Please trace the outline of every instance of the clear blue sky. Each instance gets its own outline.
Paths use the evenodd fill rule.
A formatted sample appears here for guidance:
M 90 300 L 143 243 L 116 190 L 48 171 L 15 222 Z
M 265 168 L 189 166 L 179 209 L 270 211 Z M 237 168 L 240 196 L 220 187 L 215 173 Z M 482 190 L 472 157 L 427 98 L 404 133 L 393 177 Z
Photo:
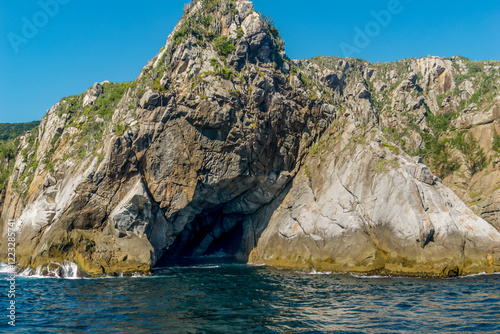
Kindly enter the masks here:
M 140 1 L 80 0 L 58 0 L 64 3 L 53 16 L 44 15 L 38 0 L 26 0 L 20 1 L 0 0 L 0 122 L 22 122 L 41 119 L 47 110 L 63 97 L 83 92 L 95 82 L 107 80 L 120 82 L 134 80 L 144 65 L 152 58 L 165 43 L 166 38 L 182 15 L 183 5 L 188 0 L 144 0 Z M 375 20 L 371 13 L 387 9 L 391 0 L 376 1 L 372 0 L 343 1 L 254 0 L 255 8 L 273 17 L 286 42 L 287 52 L 291 58 L 305 58 L 319 55 L 344 56 L 341 46 L 351 45 L 357 49 L 352 55 L 375 63 L 429 55 L 446 56 L 461 55 L 475 60 L 500 59 L 500 1 L 471 1 L 401 0 L 397 12 L 384 27 L 373 25 Z M 23 17 L 42 26 L 36 34 L 32 31 L 25 31 L 26 39 L 19 43 L 17 53 L 12 46 L 13 34 L 23 38 Z M 369 42 L 355 43 L 356 27 L 365 30 L 367 24 L 373 33 Z M 47 2 L 56 0 L 41 0 Z

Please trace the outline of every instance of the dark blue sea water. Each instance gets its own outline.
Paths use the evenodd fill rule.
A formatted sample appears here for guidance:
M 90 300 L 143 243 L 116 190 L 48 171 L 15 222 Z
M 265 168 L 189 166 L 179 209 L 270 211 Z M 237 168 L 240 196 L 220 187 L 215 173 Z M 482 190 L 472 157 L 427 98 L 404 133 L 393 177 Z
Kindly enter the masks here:
M 490 275 L 452 279 L 365 278 L 348 275 L 317 275 L 289 272 L 221 262 L 217 263 L 203 263 L 158 270 L 150 277 L 89 279 L 28 278 L 19 276 L 16 280 L 16 328 L 7 327 L 8 284 L 3 273 L 0 282 L 1 332 L 18 333 L 273 333 L 500 333 L 500 275 Z

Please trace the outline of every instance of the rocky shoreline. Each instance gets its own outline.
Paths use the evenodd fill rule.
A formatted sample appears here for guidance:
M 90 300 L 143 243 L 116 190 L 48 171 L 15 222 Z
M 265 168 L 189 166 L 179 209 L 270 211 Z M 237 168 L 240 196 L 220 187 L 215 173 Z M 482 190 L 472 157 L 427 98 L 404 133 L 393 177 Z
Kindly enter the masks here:
M 48 111 L 39 127 L 21 137 L 16 157 L 0 159 L 0 164 L 11 172 L 0 196 L 0 233 L 6 236 L 9 222 L 14 221 L 18 231 L 16 252 L 20 271 L 33 268 L 41 273 L 63 273 L 61 263 L 75 263 L 81 275 L 92 277 L 149 274 L 154 267 L 168 266 L 187 256 L 204 256 L 222 251 L 248 263 L 294 270 L 393 275 L 445 277 L 500 272 L 500 236 L 497 209 L 500 175 L 495 133 L 500 133 L 499 62 L 479 64 L 457 57 L 446 59 L 431 57 L 384 64 L 371 64 L 362 60 L 319 57 L 313 59 L 292 61 L 285 54 L 283 41 L 274 25 L 256 12 L 250 1 L 193 1 L 157 56 L 149 62 L 134 82 L 118 84 L 107 82 L 97 83 L 81 95 L 65 98 Z M 7 243 L 0 243 L 0 261 L 7 259 Z

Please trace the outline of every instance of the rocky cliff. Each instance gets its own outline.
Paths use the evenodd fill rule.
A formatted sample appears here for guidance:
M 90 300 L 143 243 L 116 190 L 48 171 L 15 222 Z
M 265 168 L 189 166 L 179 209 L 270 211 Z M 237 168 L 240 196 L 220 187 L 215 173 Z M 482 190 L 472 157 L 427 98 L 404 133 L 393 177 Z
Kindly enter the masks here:
M 116 84 L 108 82 L 97 83 L 81 95 L 65 98 L 48 111 L 38 128 L 20 138 L 19 154 L 2 159 L 11 172 L 0 201 L 2 235 L 6 235 L 9 222 L 16 224 L 19 269 L 33 268 L 50 275 L 59 274 L 64 262 L 75 262 L 82 274 L 91 276 L 147 273 L 155 266 L 167 265 L 183 258 L 223 252 L 251 262 L 286 268 L 446 276 L 498 270 L 500 234 L 493 226 L 498 226 L 497 197 L 486 174 L 498 183 L 494 129 L 498 120 L 497 64 L 481 64 L 481 70 L 471 73 L 468 60 L 419 59 L 393 64 L 372 64 L 354 59 L 319 58 L 295 62 L 287 59 L 279 32 L 269 20 L 255 12 L 251 1 L 193 1 L 157 56 L 143 70 L 135 82 Z M 457 160 L 456 166 L 441 166 L 434 156 L 441 156 L 440 146 Z M 469 187 L 457 193 L 491 224 L 476 216 L 449 188 L 459 189 L 460 181 Z M 427 164 L 444 177 L 443 183 L 424 165 L 403 152 L 423 156 Z M 490 128 L 490 142 L 474 137 L 477 125 Z M 480 203 L 473 203 L 471 177 L 483 191 Z M 487 75 L 496 81 L 488 92 L 480 90 Z M 7 244 L 2 243 L 0 252 L 5 259 Z M 458 75 L 464 76 L 461 85 L 455 83 Z
M 477 216 L 423 164 L 420 158 L 411 158 L 386 141 L 387 137 L 375 129 L 355 128 L 352 123 L 346 123 L 343 127 L 330 129 L 313 149 L 284 200 L 273 214 L 265 231 L 250 256 L 250 262 L 300 270 L 312 270 L 334 272 L 355 272 L 375 274 L 430 276 L 447 276 L 464 275 L 481 272 L 494 272 L 498 270 L 499 244 L 500 240 L 498 230 Z
M 498 201 L 500 187 L 500 61 L 473 62 L 463 57 L 444 58 L 432 57 L 403 60 L 395 63 L 373 64 L 361 60 L 318 57 L 296 62 L 328 96 L 334 97 L 338 109 L 347 108 L 361 110 L 359 121 L 378 114 L 378 127 L 397 145 L 412 156 L 421 156 L 436 174 L 443 179 L 443 183 L 452 190 L 479 215 L 498 228 L 500 216 Z

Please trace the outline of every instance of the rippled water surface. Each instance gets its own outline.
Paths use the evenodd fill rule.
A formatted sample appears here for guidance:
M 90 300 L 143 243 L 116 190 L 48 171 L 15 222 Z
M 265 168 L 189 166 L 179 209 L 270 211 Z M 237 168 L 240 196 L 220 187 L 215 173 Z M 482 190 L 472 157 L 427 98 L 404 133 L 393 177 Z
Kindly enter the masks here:
M 1 323 L 0 331 L 17 333 L 261 333 L 427 333 L 500 332 L 500 275 L 494 275 L 444 280 L 399 278 L 361 278 L 348 275 L 314 275 L 279 271 L 242 265 L 208 263 L 158 270 L 152 277 L 91 279 L 17 278 L 17 318 L 15 331 L 7 326 L 6 314 L 8 282 L 3 278 L 0 282 Z

